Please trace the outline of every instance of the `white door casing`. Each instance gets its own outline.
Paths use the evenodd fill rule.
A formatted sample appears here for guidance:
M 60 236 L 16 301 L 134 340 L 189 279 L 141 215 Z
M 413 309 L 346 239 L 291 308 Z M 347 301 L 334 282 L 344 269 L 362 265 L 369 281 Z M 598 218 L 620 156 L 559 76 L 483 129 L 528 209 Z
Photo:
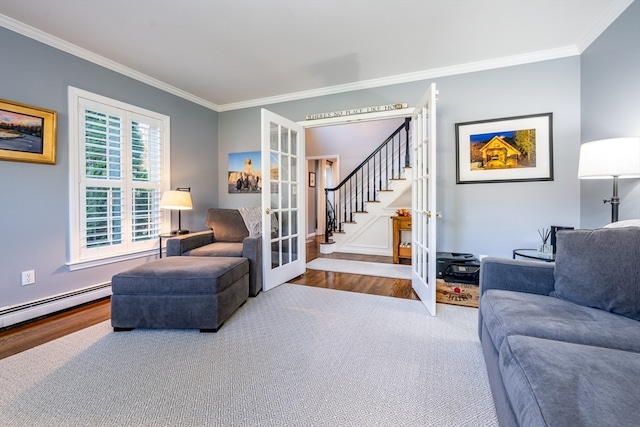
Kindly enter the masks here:
M 303 126 L 262 108 L 261 113 L 262 201 L 262 218 L 263 290 L 267 291 L 305 272 L 306 264 L 305 196 L 306 192 L 304 131 Z
M 440 215 L 436 210 L 436 110 L 437 90 L 433 82 L 414 111 L 413 122 L 413 165 L 412 210 L 412 287 L 430 314 L 436 316 L 436 220 Z

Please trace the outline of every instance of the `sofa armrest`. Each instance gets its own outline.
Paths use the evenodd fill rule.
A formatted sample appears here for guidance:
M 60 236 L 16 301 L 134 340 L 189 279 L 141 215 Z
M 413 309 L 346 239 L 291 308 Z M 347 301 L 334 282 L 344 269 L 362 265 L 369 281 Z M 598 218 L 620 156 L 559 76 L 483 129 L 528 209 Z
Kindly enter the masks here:
M 181 235 L 167 239 L 166 246 L 166 256 L 180 256 L 186 252 L 191 250 L 215 242 L 212 229 L 204 231 Z
M 554 263 L 534 261 L 504 259 L 506 258 L 487 257 L 482 260 L 480 271 L 480 297 L 489 289 L 498 289 L 545 295 L 549 295 L 554 289 Z
M 505 290 L 545 295 L 549 295 L 554 289 L 554 263 L 550 263 L 537 261 L 515 260 L 493 257 L 488 257 L 481 260 L 479 289 L 480 309 L 478 312 L 478 332 L 481 343 L 485 338 L 482 333 L 483 329 L 482 297 L 485 292 L 491 289 Z
M 250 236 L 243 239 L 243 248 L 242 255 L 249 260 L 250 268 L 250 287 L 249 292 L 250 296 L 255 297 L 262 289 L 263 282 L 262 281 L 262 236 Z

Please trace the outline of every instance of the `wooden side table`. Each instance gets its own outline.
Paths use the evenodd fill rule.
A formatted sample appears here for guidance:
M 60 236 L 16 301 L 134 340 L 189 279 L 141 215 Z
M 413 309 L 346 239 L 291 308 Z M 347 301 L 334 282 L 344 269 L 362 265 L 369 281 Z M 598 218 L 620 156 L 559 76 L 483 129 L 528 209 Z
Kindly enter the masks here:
M 402 234 L 404 232 L 411 232 L 411 228 L 412 218 L 404 216 L 392 216 L 393 242 L 393 263 L 397 264 L 400 263 L 400 259 L 407 259 L 411 260 L 411 247 L 410 245 L 411 239 L 405 239 L 403 243 Z M 409 246 L 404 245 L 402 244 L 408 242 L 409 242 Z

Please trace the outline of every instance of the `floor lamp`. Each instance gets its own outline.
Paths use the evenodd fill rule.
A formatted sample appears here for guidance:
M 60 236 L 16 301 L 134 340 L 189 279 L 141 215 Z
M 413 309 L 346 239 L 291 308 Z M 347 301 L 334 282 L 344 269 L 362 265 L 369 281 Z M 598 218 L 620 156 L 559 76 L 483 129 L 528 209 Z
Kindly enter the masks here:
M 191 210 L 193 207 L 190 192 L 190 187 L 186 187 L 184 188 L 178 188 L 175 190 L 165 191 L 161 197 L 160 206 L 161 209 L 178 210 L 178 231 L 172 231 L 171 234 L 181 235 L 189 233 L 189 230 L 183 230 L 181 226 L 181 210 Z
M 618 195 L 618 179 L 629 178 L 640 178 L 640 137 L 628 137 L 624 138 L 616 138 L 593 141 L 582 144 L 580 148 L 580 155 L 578 173 L 580 179 L 613 179 L 613 194 L 611 198 L 604 199 L 604 203 L 611 202 L 611 222 L 617 222 L 620 199 Z

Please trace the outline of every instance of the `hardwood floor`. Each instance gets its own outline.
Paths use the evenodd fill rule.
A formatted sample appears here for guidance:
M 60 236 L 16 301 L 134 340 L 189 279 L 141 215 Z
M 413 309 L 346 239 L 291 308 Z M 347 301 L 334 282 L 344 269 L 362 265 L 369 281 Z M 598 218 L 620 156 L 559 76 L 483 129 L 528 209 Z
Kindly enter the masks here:
M 45 343 L 101 322 L 110 318 L 110 298 L 105 298 L 97 301 L 85 304 L 42 318 L 0 330 L 0 359 L 13 355 L 28 349 Z
M 39 319 L 0 330 L 0 359 L 5 358 L 31 348 L 109 319 L 110 315 L 110 299 L 106 298 Z M 306 270 L 306 273 L 290 281 L 295 284 L 394 297 L 417 300 L 417 296 L 412 289 L 410 280 L 386 278 L 312 270 Z M 328 255 L 320 254 L 318 239 L 306 243 L 307 262 L 319 257 L 334 258 L 384 263 L 392 263 L 392 257 L 360 255 L 356 254 L 336 253 Z
M 307 269 L 304 274 L 293 279 L 288 283 L 370 294 L 415 300 L 419 299 L 412 288 L 410 280 L 358 275 Z M 307 262 L 319 257 L 392 264 L 392 257 L 342 253 L 320 254 L 318 239 L 307 242 L 306 246 L 307 256 Z

